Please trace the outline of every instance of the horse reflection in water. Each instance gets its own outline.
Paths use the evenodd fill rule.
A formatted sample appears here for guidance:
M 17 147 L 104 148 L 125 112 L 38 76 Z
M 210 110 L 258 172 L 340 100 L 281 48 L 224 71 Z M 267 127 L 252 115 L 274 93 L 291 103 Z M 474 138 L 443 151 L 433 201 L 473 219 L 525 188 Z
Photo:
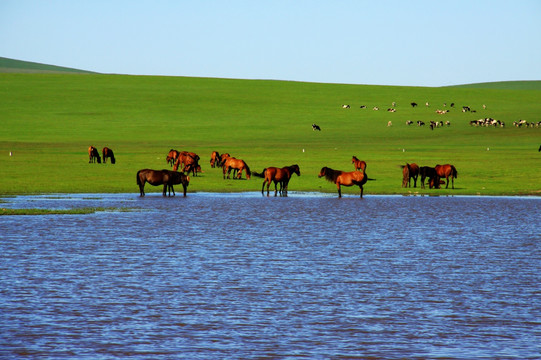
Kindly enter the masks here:
M 253 172 L 253 175 L 259 177 L 264 178 L 262 186 L 262 194 L 264 195 L 265 183 L 267 186 L 267 196 L 269 196 L 269 189 L 271 182 L 274 182 L 275 190 L 274 196 L 276 197 L 278 192 L 279 192 L 281 196 L 287 196 L 288 188 L 288 184 L 293 174 L 300 176 L 300 170 L 299 166 L 295 164 L 287 167 L 280 168 L 274 167 L 270 167 L 266 168 L 260 173 Z M 280 184 L 280 190 L 277 189 L 277 184 Z
M 320 171 L 318 177 L 324 177 L 328 181 L 336 184 L 338 191 L 339 198 L 342 198 L 341 191 L 341 186 L 351 186 L 355 185 L 360 187 L 360 198 L 362 198 L 364 189 L 363 188 L 364 184 L 369 180 L 376 180 L 374 179 L 369 179 L 365 172 L 356 171 L 348 172 L 337 170 L 332 169 L 328 167 L 323 167 Z
M 140 195 L 141 197 L 145 196 L 144 187 L 146 182 L 154 186 L 164 185 L 162 195 L 165 196 L 168 189 L 169 193 L 170 197 L 173 190 L 173 196 L 175 196 L 173 185 L 182 184 L 184 197 L 186 197 L 187 188 L 190 180 L 189 176 L 175 171 L 165 170 L 160 170 L 142 169 L 137 172 L 136 181 L 140 189 Z

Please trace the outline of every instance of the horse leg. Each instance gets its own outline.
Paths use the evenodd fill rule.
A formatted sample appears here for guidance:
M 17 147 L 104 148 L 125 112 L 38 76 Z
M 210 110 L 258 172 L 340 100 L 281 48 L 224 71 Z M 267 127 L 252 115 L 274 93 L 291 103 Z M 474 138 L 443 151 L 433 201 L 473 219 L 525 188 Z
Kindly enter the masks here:
M 363 196 L 363 194 L 364 188 L 363 190 L 363 185 L 359 185 L 360 189 L 360 197 L 362 200 Z
M 168 184 L 166 183 L 164 183 L 162 195 L 165 197 L 166 196 Z
M 417 176 L 415 176 L 413 177 L 414 181 L 414 186 L 416 189 L 417 177 Z
M 262 184 L 262 191 L 261 189 L 262 195 L 264 195 L 264 190 L 266 182 L 266 180 L 264 180 Z
M 337 186 L 339 198 L 340 198 L 342 197 L 341 192 L 341 188 L 340 183 L 337 182 L 336 184 Z
M 140 196 L 143 197 L 145 196 L 144 187 L 145 183 L 146 182 L 142 181 L 139 183 L 140 191 Z
M 187 190 L 187 186 L 186 183 L 181 184 L 183 185 L 183 196 L 186 197 Z
M 447 177 L 446 175 L 446 189 L 448 189 L 449 179 L 448 175 Z

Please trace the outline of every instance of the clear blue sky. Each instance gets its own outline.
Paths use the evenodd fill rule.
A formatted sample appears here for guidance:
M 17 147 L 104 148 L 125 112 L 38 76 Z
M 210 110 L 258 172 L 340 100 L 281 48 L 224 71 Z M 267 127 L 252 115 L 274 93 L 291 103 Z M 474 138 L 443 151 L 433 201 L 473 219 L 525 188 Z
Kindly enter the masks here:
M 153 0 L 149 1 L 81 0 L 0 0 L 0 56 L 106 73 L 287 80 L 334 83 L 431 86 L 510 80 L 541 80 L 541 0 L 491 1 L 461 0 L 446 1 L 304 0 L 204 0 L 182 1 Z

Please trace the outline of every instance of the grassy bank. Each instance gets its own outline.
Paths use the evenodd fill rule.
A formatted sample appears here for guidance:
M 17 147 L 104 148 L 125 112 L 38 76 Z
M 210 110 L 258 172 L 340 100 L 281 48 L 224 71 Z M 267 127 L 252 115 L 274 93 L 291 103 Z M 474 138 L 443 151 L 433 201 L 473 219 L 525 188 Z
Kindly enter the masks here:
M 165 157 L 169 149 L 187 150 L 199 153 L 204 173 L 191 180 L 189 191 L 252 191 L 261 189 L 262 179 L 240 180 L 222 180 L 221 169 L 210 169 L 209 160 L 212 151 L 227 152 L 246 161 L 253 171 L 261 171 L 264 167 L 300 164 L 301 177 L 293 177 L 289 191 L 336 191 L 335 186 L 316 176 L 322 166 L 350 171 L 352 154 L 366 161 L 368 176 L 377 180 L 366 184 L 365 194 L 407 194 L 411 192 L 435 194 L 540 195 L 541 155 L 537 150 L 541 142 L 541 128 L 515 128 L 511 123 L 520 119 L 541 122 L 541 88 L 529 82 L 523 91 L 516 83 L 512 89 L 468 87 L 428 88 L 302 83 L 294 82 L 82 74 L 24 74 L 0 73 L 0 114 L 2 121 L 0 136 L 0 166 L 4 175 L 0 185 L 0 194 L 138 192 L 134 174 L 141 168 L 166 168 Z M 454 164 L 459 171 L 454 190 L 401 189 L 401 165 L 407 162 L 432 166 L 445 163 Z M 116 152 L 117 164 L 88 164 L 88 145 L 111 147 Z M 506 122 L 506 128 L 471 127 L 469 121 L 489 117 Z M 404 124 L 408 121 L 450 121 L 451 125 L 433 129 Z M 464 113 L 459 109 L 465 104 L 477 111 Z M 450 109 L 449 113 L 440 116 L 434 112 L 438 109 Z M 322 128 L 321 132 L 311 130 L 314 122 Z M 394 101 L 396 112 L 387 112 Z M 358 189 L 349 188 L 343 192 L 357 193 Z M 162 191 L 147 185 L 147 191 Z M 349 104 L 351 109 L 343 109 L 341 104 Z M 414 108 L 409 105 L 414 101 L 420 104 Z

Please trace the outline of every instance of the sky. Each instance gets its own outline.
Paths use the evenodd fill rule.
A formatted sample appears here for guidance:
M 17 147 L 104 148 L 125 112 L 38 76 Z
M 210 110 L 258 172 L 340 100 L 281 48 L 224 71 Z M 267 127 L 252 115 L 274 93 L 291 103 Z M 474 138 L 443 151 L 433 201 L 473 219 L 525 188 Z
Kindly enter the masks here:
M 75 68 L 103 73 L 278 80 L 331 83 L 418 86 L 441 86 L 483 82 L 518 80 L 541 80 L 541 0 L 496 0 L 488 1 L 466 0 L 441 1 L 333 0 L 196 0 L 190 1 L 174 0 L 0 0 L 0 56 L 15 59 Z

